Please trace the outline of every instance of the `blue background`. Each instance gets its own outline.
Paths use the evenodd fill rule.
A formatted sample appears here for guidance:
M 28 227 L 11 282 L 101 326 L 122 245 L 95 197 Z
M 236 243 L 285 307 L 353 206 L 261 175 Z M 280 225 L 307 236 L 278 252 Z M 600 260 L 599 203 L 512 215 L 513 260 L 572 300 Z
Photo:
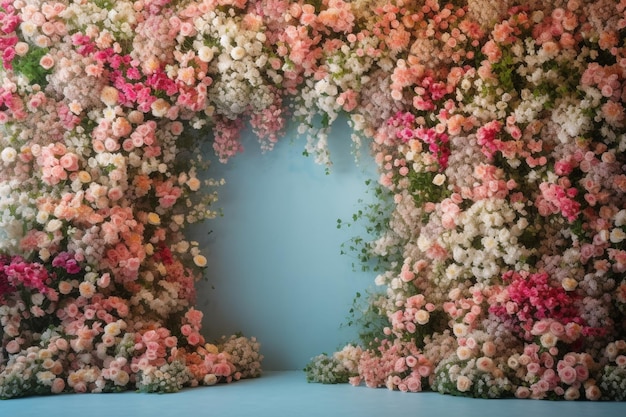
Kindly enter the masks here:
M 353 254 L 341 255 L 341 244 L 356 235 L 364 236 L 364 225 L 337 228 L 337 219 L 348 220 L 364 205 L 358 200 L 372 201 L 365 180 L 377 178 L 375 165 L 365 144 L 359 162 L 355 162 L 350 137 L 351 131 L 344 119 L 334 123 L 329 143 L 333 164 L 329 173 L 312 158 L 303 156 L 305 139 L 297 136 L 293 125 L 271 152 L 262 153 L 250 129 L 245 130 L 242 141 L 246 150 L 223 165 L 214 159 L 207 173 L 211 178 L 225 178 L 226 184 L 218 189 L 219 200 L 214 207 L 223 209 L 223 216 L 209 221 L 194 229 L 190 236 L 198 241 L 208 259 L 207 279 L 199 282 L 197 308 L 204 312 L 203 331 L 208 340 L 239 332 L 258 338 L 264 357 L 263 370 L 301 370 L 312 357 L 321 353 L 331 353 L 357 338 L 357 329 L 346 326 L 354 295 L 374 286 L 375 272 L 361 272 Z

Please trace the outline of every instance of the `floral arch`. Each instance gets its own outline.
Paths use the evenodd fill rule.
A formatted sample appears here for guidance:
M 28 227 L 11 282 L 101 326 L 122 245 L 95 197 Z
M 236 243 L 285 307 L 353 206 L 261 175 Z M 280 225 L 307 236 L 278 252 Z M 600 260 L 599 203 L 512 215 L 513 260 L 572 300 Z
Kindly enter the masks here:
M 205 137 L 223 163 L 242 150 L 238 134 L 248 121 L 266 151 L 274 147 L 289 116 L 298 119 L 307 150 L 320 164 L 330 164 L 327 142 L 331 124 L 342 111 L 351 119 L 354 143 L 372 137 L 372 151 L 380 170 L 379 197 L 391 207 L 377 222 L 378 239 L 365 246 L 366 257 L 376 257 L 382 269 L 376 280 L 383 292 L 372 296 L 368 311 L 381 328 L 359 347 L 349 346 L 331 356 L 319 356 L 307 368 L 309 379 L 322 382 L 348 381 L 409 391 L 428 389 L 450 394 L 486 397 L 624 399 L 626 388 L 625 304 L 626 300 L 626 176 L 624 172 L 626 140 L 626 1 L 609 0 L 503 1 L 307 0 L 68 1 L 0 0 L 0 161 L 0 336 L 0 398 L 46 393 L 121 390 L 166 391 L 260 375 L 260 357 L 256 340 L 233 336 L 209 345 L 200 334 L 201 311 L 194 309 L 194 285 L 207 261 L 196 244 L 185 239 L 185 226 L 213 217 L 214 182 L 197 178 L 204 166 L 198 152 Z

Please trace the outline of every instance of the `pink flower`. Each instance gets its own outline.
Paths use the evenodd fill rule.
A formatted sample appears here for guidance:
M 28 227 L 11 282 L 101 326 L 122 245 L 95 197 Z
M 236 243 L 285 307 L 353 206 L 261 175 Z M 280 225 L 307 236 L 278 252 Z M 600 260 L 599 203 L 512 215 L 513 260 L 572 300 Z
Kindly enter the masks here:
M 575 369 L 573 367 L 569 366 L 565 366 L 558 371 L 558 375 L 562 382 L 569 385 L 573 384 L 577 379 L 577 373 Z
M 19 352 L 20 350 L 20 345 L 14 338 L 7 343 L 5 347 L 6 351 L 10 354 L 15 354 Z

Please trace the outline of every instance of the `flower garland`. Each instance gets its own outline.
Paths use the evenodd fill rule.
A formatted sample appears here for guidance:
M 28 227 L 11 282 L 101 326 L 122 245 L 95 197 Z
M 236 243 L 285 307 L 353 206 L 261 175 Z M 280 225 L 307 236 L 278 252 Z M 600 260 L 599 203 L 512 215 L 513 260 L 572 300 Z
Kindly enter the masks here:
M 197 156 L 209 131 L 213 149 L 222 163 L 243 150 L 238 135 L 247 120 L 267 151 L 275 145 L 290 113 L 300 122 L 299 132 L 307 137 L 306 151 L 322 164 L 330 164 L 327 143 L 331 124 L 342 111 L 349 115 L 355 144 L 370 137 L 384 193 L 394 204 L 384 231 L 368 248 L 387 268 L 375 281 L 386 289 L 370 305 L 387 325 L 371 345 L 349 346 L 306 367 L 316 381 L 361 383 L 409 391 L 432 389 L 444 393 L 485 397 L 623 399 L 626 363 L 623 318 L 626 302 L 626 220 L 624 154 L 626 147 L 626 2 L 613 0 L 499 1 L 323 0 L 319 2 L 276 0 L 202 0 L 74 1 L 0 0 L 0 168 L 0 336 L 0 398 L 63 392 L 138 390 L 154 392 L 260 375 L 257 341 L 236 337 L 208 345 L 200 334 L 202 314 L 193 308 L 196 282 L 207 262 L 196 244 L 185 239 L 184 227 L 216 216 L 210 208 L 219 181 L 198 179 L 206 164 Z

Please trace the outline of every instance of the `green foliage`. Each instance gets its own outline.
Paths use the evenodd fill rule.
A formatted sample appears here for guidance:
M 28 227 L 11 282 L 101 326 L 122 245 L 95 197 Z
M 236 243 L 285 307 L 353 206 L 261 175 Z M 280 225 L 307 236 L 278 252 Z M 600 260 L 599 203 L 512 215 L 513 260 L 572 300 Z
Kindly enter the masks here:
M 502 58 L 497 62 L 492 63 L 492 72 L 497 75 L 501 87 L 507 91 L 520 91 L 523 80 L 521 76 L 517 72 L 517 70 L 519 63 L 510 52 L 504 51 L 503 52 Z
M 353 300 L 345 326 L 358 328 L 359 345 L 369 347 L 374 347 L 378 345 L 380 336 L 383 334 L 383 329 L 390 325 L 386 315 L 379 306 L 380 302 L 384 297 L 384 293 L 368 290 L 365 295 L 358 291 Z
M 358 200 L 359 205 L 364 205 L 364 208 L 353 213 L 349 221 L 345 221 L 341 219 L 337 219 L 336 229 L 347 228 L 354 226 L 364 226 L 366 238 L 360 235 L 354 236 L 341 245 L 341 255 L 351 255 L 357 259 L 352 264 L 353 271 L 359 269 L 363 272 L 378 271 L 386 270 L 391 263 L 395 260 L 391 255 L 385 256 L 378 255 L 373 252 L 371 242 L 382 235 L 388 228 L 389 221 L 393 208 L 392 194 L 385 188 L 378 184 L 372 185 L 373 181 L 368 179 L 364 183 L 371 188 L 367 192 L 373 192 L 375 198 L 373 203 L 365 204 L 362 198 Z
M 438 172 L 416 172 L 411 170 L 407 176 L 410 181 L 409 190 L 417 206 L 421 206 L 428 202 L 441 201 L 448 197 L 452 193 L 444 186 L 438 186 L 432 183 Z
M 347 383 L 352 375 L 348 371 L 341 363 L 339 360 L 324 353 L 313 358 L 303 369 L 306 374 L 307 382 L 312 382 L 316 383 L 329 384 Z
M 42 89 L 48 84 L 46 76 L 52 72 L 52 69 L 46 70 L 40 64 L 41 58 L 48 53 L 48 48 L 43 48 L 31 47 L 28 52 L 23 56 L 16 56 L 12 62 L 13 71 L 22 75 L 28 79 L 31 85 L 38 84 Z

